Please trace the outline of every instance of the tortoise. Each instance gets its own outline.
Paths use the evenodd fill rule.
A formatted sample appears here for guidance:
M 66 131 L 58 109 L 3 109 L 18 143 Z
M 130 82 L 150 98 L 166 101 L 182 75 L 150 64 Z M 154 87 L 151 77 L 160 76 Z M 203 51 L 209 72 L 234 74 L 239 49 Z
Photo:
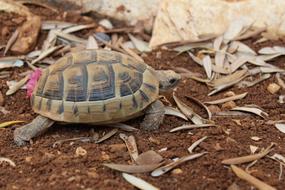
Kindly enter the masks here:
M 32 122 L 14 130 L 14 140 L 17 145 L 21 146 L 50 127 L 55 121 L 69 123 L 85 123 L 97 125 L 117 123 L 125 121 L 139 116 L 145 114 L 141 127 L 147 130 L 153 130 L 158 129 L 159 125 L 163 122 L 165 112 L 163 103 L 159 99 L 159 91 L 164 91 L 175 87 L 180 79 L 180 75 L 171 70 L 155 70 L 143 62 L 140 62 L 129 56 L 118 52 L 106 50 L 84 50 L 74 53 L 70 53 L 57 60 L 55 63 L 43 70 L 41 75 L 33 91 L 30 99 L 33 110 L 39 114 Z

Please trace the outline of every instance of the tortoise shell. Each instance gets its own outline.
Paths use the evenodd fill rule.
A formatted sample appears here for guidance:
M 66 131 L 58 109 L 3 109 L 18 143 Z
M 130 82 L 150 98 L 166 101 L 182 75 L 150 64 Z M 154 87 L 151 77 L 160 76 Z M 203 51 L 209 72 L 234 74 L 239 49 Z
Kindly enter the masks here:
M 139 62 L 131 57 L 120 53 L 106 50 L 86 50 L 69 54 L 61 58 L 54 64 L 44 70 L 31 96 L 31 103 L 34 111 L 39 114 L 56 121 L 60 121 L 74 123 L 90 123 L 99 124 L 120 122 L 138 116 L 147 106 L 158 98 L 159 82 L 154 74 L 155 71 L 145 63 Z

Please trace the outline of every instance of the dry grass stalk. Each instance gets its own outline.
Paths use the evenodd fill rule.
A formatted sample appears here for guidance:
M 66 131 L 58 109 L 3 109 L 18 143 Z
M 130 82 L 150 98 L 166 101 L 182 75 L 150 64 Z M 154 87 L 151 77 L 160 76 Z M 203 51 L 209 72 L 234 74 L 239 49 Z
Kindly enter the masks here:
M 113 129 L 102 137 L 96 141 L 96 143 L 100 143 L 108 139 L 114 135 L 118 132 L 118 129 L 114 128 L 116 129 Z
M 209 137 L 206 136 L 194 142 L 188 149 L 188 151 L 190 154 L 194 152 L 192 151 L 201 143 Z

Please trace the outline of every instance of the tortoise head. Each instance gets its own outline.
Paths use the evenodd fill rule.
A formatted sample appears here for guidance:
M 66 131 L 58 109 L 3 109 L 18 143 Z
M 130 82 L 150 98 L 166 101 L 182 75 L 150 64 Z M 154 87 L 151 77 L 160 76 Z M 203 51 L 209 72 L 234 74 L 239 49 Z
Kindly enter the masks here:
M 157 72 L 156 70 L 156 75 L 159 81 L 159 87 L 161 91 L 165 91 L 170 89 L 176 86 L 180 80 L 181 78 L 181 76 L 172 70 L 158 70 Z

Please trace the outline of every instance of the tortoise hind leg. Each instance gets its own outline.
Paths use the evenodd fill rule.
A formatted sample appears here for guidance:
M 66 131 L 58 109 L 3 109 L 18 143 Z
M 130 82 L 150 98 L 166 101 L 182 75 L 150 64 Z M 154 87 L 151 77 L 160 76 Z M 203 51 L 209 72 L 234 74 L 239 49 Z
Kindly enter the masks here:
M 21 127 L 16 129 L 14 132 L 14 141 L 18 146 L 22 146 L 26 144 L 26 142 L 31 140 L 33 138 L 41 134 L 49 128 L 54 122 L 54 121 L 50 119 L 39 115 L 39 116 L 36 117 L 32 122 Z
M 144 120 L 143 121 L 140 126 L 144 129 L 147 130 L 153 130 L 158 129 L 161 123 L 163 122 L 165 111 L 163 103 L 159 100 L 156 100 L 156 101 L 149 105 L 144 112 L 145 114 Z

